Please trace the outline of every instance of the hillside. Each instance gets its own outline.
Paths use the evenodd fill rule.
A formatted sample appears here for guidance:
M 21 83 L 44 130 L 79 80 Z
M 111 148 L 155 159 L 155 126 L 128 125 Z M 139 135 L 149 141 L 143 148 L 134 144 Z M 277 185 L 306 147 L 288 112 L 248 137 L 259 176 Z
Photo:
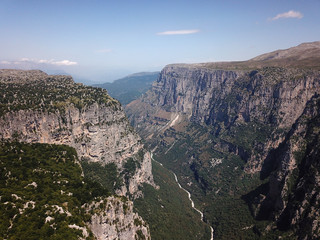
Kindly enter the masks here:
M 315 41 L 317 42 L 303 43 L 298 46 L 287 49 L 274 51 L 274 52 L 263 54 L 252 59 L 245 61 L 223 62 L 213 62 L 193 64 L 172 64 L 176 66 L 176 65 L 192 68 L 220 69 L 225 70 L 247 70 L 245 71 L 253 70 L 264 67 L 285 67 L 306 68 L 310 68 L 319 70 L 320 41 Z
M 7 70 L 0 70 L 0 136 L 3 152 L 0 151 L 1 159 L 0 205 L 1 213 L 5 218 L 0 224 L 1 231 L 0 238 L 40 239 L 47 237 L 55 239 L 151 239 L 171 238 L 182 239 L 208 238 L 209 227 L 201 221 L 198 213 L 192 209 L 187 195 L 180 191 L 171 173 L 155 170 L 156 177 L 154 185 L 150 154 L 144 147 L 134 129 L 130 126 L 119 102 L 110 97 L 104 89 L 77 84 L 68 76 L 52 76 L 40 71 Z M 27 208 L 25 206 L 29 201 L 36 206 Z M 157 227 L 149 228 L 149 223 L 156 223 Z M 35 227 L 28 230 L 26 222 Z M 65 215 L 66 210 L 72 215 Z M 13 181 L 8 185 L 9 178 Z M 11 179 L 9 174 L 15 174 Z M 10 164 L 17 161 L 14 165 Z
M 111 83 L 96 84 L 95 86 L 107 89 L 108 93 L 114 98 L 120 101 L 121 105 L 125 105 L 134 100 L 138 98 L 149 89 L 154 81 L 156 81 L 159 75 L 159 72 L 141 72 L 143 73 L 138 73 L 130 75 L 126 77 L 116 80 Z
M 70 76 L 51 76 L 39 71 L 27 71 L 1 70 L 0 75 L 1 96 L 0 101 L 1 106 L 0 133 L 3 139 L 15 139 L 26 142 L 34 142 L 60 144 L 65 144 L 75 148 L 80 159 L 92 162 L 98 162 L 103 165 L 115 163 L 120 173 L 124 170 L 126 161 L 134 158 L 134 163 L 137 167 L 128 179 L 126 186 L 122 185 L 118 192 L 124 195 L 127 191 L 131 194 L 136 193 L 139 185 L 143 182 L 152 183 L 151 162 L 149 153 L 144 150 L 140 138 L 129 124 L 119 102 L 110 97 L 105 90 L 74 83 Z
M 159 160 L 166 167 L 174 171 L 181 180 L 182 184 L 195 198 L 195 203 L 205 214 L 206 221 L 214 227 L 216 239 L 273 239 L 280 236 L 286 239 L 316 239 L 320 236 L 317 218 L 319 210 L 319 191 L 317 150 L 318 138 L 317 123 L 319 119 L 318 104 L 320 86 L 319 41 L 300 45 L 291 49 L 278 51 L 243 62 L 184 64 L 172 64 L 165 67 L 151 89 L 142 97 L 126 106 L 126 110 L 132 123 Z
M 1 142 L 0 147 L 0 165 L 1 169 L 0 190 L 1 195 L 0 206 L 0 236 L 4 239 L 95 239 L 99 235 L 91 225 L 99 212 L 105 211 L 108 215 L 110 221 L 114 220 L 111 214 L 115 211 L 117 216 L 130 219 L 132 212 L 132 207 L 126 198 L 111 197 L 109 189 L 105 188 L 98 183 L 83 177 L 82 172 L 76 152 L 73 148 L 61 145 L 38 144 L 30 144 L 15 142 Z M 110 222 L 107 227 L 115 232 L 109 231 L 110 236 L 126 239 L 134 239 L 140 235 L 147 236 L 149 229 L 145 226 L 135 226 L 130 229 L 126 226 L 121 228 Z M 135 213 L 134 218 L 144 224 L 143 220 Z M 128 206 L 116 210 L 116 205 L 120 206 L 125 204 Z M 125 233 L 130 238 L 122 238 Z M 117 227 L 124 232 L 116 230 Z M 93 208 L 95 204 L 99 206 Z
M 130 125 L 119 102 L 110 97 L 105 90 L 74 83 L 70 76 L 61 76 L 49 75 L 37 70 L 30 71 L 12 70 L 0 70 L 0 132 L 2 143 L 5 149 L 2 155 L 4 160 L 1 165 L 3 182 L 1 196 L 5 196 L 2 209 L 7 218 L 4 224 L 17 223 L 17 230 L 11 230 L 10 224 L 7 233 L 10 239 L 19 236 L 26 236 L 23 230 L 26 226 L 26 221 L 39 226 L 39 231 L 30 234 L 36 236 L 57 235 L 56 239 L 66 238 L 75 239 L 82 235 L 78 231 L 83 229 L 82 238 L 111 239 L 115 238 L 124 239 L 146 239 L 150 237 L 150 233 L 143 219 L 133 212 L 133 199 L 142 196 L 139 189 L 144 182 L 154 186 L 151 165 L 150 153 L 144 148 L 140 138 Z M 38 186 L 39 194 L 23 190 L 29 183 Z M 30 201 L 37 205 L 33 213 L 33 204 L 24 216 L 22 206 Z M 17 186 L 8 184 L 8 179 L 14 171 L 18 174 L 11 179 L 18 181 Z M 60 176 L 64 176 L 62 180 L 72 185 L 56 185 L 61 181 Z M 13 160 L 17 161 L 17 165 L 9 165 Z M 40 214 L 41 218 L 34 218 L 34 214 Z M 55 199 L 62 202 L 51 202 L 51 198 Z M 83 174 L 87 180 L 82 182 Z M 19 215 L 15 212 L 21 208 Z M 68 218 L 70 214 L 76 218 Z M 9 226 L 3 225 L 4 230 Z M 53 215 L 48 216 L 50 210 Z M 14 149 L 22 147 L 19 151 Z M 42 174 L 39 178 L 38 171 Z M 52 206 L 57 205 L 56 210 Z M 65 216 L 65 210 L 69 211 Z

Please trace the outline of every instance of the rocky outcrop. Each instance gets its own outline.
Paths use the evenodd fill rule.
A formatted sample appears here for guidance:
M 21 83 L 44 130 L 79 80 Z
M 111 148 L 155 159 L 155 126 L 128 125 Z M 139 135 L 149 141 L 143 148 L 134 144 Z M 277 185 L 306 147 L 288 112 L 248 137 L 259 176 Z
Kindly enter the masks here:
M 127 105 L 126 110 L 131 121 L 140 133 L 155 150 L 162 148 L 159 152 L 165 156 L 175 143 L 184 137 L 186 144 L 181 147 L 191 158 L 182 164 L 186 165 L 191 164 L 190 168 L 196 176 L 195 180 L 202 183 L 201 188 L 208 191 L 206 182 L 210 182 L 209 175 L 204 175 L 203 179 L 198 180 L 197 170 L 206 171 L 212 150 L 221 155 L 235 154 L 245 161 L 244 171 L 239 180 L 245 175 L 260 175 L 261 180 L 269 179 L 269 183 L 262 185 L 251 194 L 257 194 L 250 204 L 258 203 L 254 211 L 258 219 L 266 219 L 276 222 L 276 229 L 290 230 L 292 235 L 302 239 L 317 239 L 319 235 L 318 213 L 319 205 L 318 141 L 320 76 L 319 65 L 320 42 L 299 45 L 291 49 L 278 51 L 243 62 L 190 64 L 177 64 L 165 66 L 151 90 L 141 98 Z M 200 150 L 210 148 L 205 157 Z M 202 126 L 196 131 L 193 125 Z M 188 144 L 194 140 L 197 144 Z M 175 149 L 176 153 L 182 149 Z
M 53 238 L 64 239 L 131 239 L 150 239 L 149 227 L 138 214 L 133 212 L 133 202 L 124 197 L 110 197 L 108 189 L 84 176 L 80 167 L 75 149 L 65 145 L 42 144 L 36 143 L 31 144 L 19 142 L 2 141 L 0 145 L 0 151 L 1 159 L 0 164 L 1 172 L 0 191 L 1 239 L 28 239 L 31 235 L 33 239 Z
M 40 71 L 0 70 L 0 139 L 5 140 L 12 140 L 30 143 L 64 144 L 75 148 L 78 156 L 82 161 L 97 162 L 103 165 L 114 163 L 117 167 L 117 177 L 122 178 L 123 183 L 120 189 L 115 189 L 118 195 L 133 197 L 142 196 L 139 187 L 144 183 L 153 184 L 150 153 L 145 150 L 140 138 L 130 125 L 119 102 L 111 98 L 104 89 L 89 87 L 74 83 L 70 76 L 50 76 Z M 133 212 L 133 202 L 129 200 L 123 201 L 115 197 L 110 197 L 104 201 L 90 204 L 90 213 L 93 209 L 90 227 L 97 239 L 151 239 L 148 227 L 138 214 Z M 73 229 L 84 230 L 77 225 L 69 225 Z M 99 209 L 102 204 L 106 204 L 105 208 Z
M 268 126 L 270 134 L 252 146 L 241 146 L 241 143 L 231 142 L 239 145 L 249 151 L 247 172 L 256 172 L 261 170 L 262 163 L 270 149 L 278 147 L 279 141 L 274 140 L 284 138 L 283 131 L 287 131 L 302 113 L 308 100 L 320 89 L 320 75 L 318 71 L 299 69 L 289 69 L 270 67 L 249 71 L 230 71 L 199 68 L 195 65 L 169 65 L 163 69 L 158 80 L 154 83 L 152 88 L 143 98 L 128 105 L 127 112 L 139 132 L 146 137 L 164 127 L 169 122 L 170 118 L 161 122 L 157 117 L 163 111 L 170 115 L 183 114 L 189 121 L 213 126 L 217 134 L 236 126 L 254 122 L 258 125 Z M 261 135 L 266 130 L 261 128 Z
M 136 153 L 143 147 L 138 136 L 129 125 L 124 113 L 121 109 L 115 110 L 105 106 L 95 103 L 80 110 L 72 105 L 66 107 L 64 113 L 57 111 L 53 113 L 28 110 L 22 110 L 5 114 L 2 118 L 0 124 L 0 129 L 2 137 L 6 139 L 10 138 L 14 135 L 19 137 L 20 140 L 27 142 L 34 142 L 70 145 L 76 149 L 79 157 L 84 158 L 94 162 L 108 163 L 112 162 L 116 163 L 118 167 L 121 167 L 122 161 Z
M 35 142 L 55 144 L 65 144 L 74 147 L 77 151 L 79 158 L 92 162 L 98 162 L 102 164 L 115 163 L 121 172 L 127 159 L 137 154 L 143 147 L 141 140 L 130 125 L 120 104 L 108 96 L 105 90 L 100 90 L 87 87 L 74 83 L 71 77 L 65 76 L 49 76 L 42 72 L 36 71 L 13 71 L 5 71 L 0 81 L 2 85 L 7 87 L 7 94 L 19 94 L 19 88 L 28 87 L 34 90 L 33 94 L 37 94 L 41 100 L 39 104 L 35 104 L 35 100 L 27 106 L 19 105 L 16 98 L 13 102 L 7 104 L 9 109 L 18 106 L 16 109 L 10 111 L 6 110 L 1 117 L 0 122 L 0 133 L 2 138 L 7 139 L 16 138 L 25 142 Z M 141 160 L 141 167 L 130 180 L 129 189 L 124 188 L 118 193 L 125 194 L 128 189 L 130 194 L 134 194 L 142 182 L 152 183 L 151 162 L 149 153 L 146 153 Z M 108 99 L 104 102 L 92 99 L 96 91 L 100 92 L 102 98 Z M 17 96 L 17 98 L 21 97 L 26 102 L 31 101 L 27 93 L 26 96 Z M 45 93 L 52 94 L 53 91 L 57 96 L 52 96 L 50 101 L 45 98 L 49 97 Z M 69 93 L 70 89 L 77 89 Z M 84 98 L 86 102 L 79 102 Z M 43 94 L 41 88 L 45 89 Z
M 316 239 L 320 237 L 319 207 L 320 201 L 320 175 L 319 170 L 320 164 L 319 159 L 320 134 L 319 136 L 320 116 L 320 97 L 316 94 L 308 103 L 303 113 L 298 119 L 289 132 L 284 140 L 277 149 L 270 153 L 270 158 L 273 161 L 268 163 L 268 167 L 271 171 L 270 176 L 269 190 L 266 196 L 264 197 L 260 207 L 258 217 L 266 219 L 270 218 L 276 220 L 279 228 L 283 230 L 293 229 L 298 232 L 300 239 Z
M 127 200 L 123 198 L 109 197 L 110 198 L 93 203 L 86 207 L 87 211 L 92 214 L 91 219 L 88 225 L 93 233 L 97 240 L 114 239 L 124 240 L 131 239 L 135 239 L 144 240 L 150 239 L 150 233 L 148 225 L 144 221 L 138 214 L 133 212 L 133 206 L 132 202 Z

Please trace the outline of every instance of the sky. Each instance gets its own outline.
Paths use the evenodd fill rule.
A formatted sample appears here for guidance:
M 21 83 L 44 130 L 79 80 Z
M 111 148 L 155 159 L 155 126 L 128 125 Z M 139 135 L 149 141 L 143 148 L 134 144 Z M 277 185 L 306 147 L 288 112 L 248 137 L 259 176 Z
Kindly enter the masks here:
M 51 0 L 0 0 L 0 68 L 42 69 L 54 73 L 69 73 L 78 81 L 104 82 L 111 81 L 133 73 L 145 71 L 160 71 L 165 65 L 175 63 L 192 63 L 222 61 L 233 61 L 246 60 L 267 52 L 292 47 L 304 42 L 320 41 L 320 0 L 270 0 L 266 1 L 254 0 L 143 0 Z

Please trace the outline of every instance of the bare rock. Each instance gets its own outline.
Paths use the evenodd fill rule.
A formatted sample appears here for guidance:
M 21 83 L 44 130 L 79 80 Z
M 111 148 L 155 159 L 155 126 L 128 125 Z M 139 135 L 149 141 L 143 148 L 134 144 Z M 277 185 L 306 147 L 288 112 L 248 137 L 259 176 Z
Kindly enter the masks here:
M 91 213 L 92 215 L 90 222 L 88 225 L 95 237 L 99 240 L 109 240 L 115 239 L 124 240 L 147 239 L 151 239 L 150 235 L 150 231 L 148 225 L 144 221 L 138 214 L 133 212 L 133 203 L 122 198 L 112 197 L 94 203 L 86 207 L 88 213 Z

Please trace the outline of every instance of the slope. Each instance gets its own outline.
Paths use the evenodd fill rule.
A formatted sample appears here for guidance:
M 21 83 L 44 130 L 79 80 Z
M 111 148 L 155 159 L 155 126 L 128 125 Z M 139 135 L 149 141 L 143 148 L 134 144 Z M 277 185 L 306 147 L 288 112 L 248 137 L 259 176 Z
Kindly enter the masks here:
M 152 83 L 158 78 L 160 72 L 141 72 L 143 73 L 138 73 L 130 75 L 126 77 L 116 80 L 111 83 L 96 84 L 95 86 L 107 89 L 108 93 L 114 98 L 120 101 L 121 105 L 125 105 L 134 100 L 138 98 L 150 88 Z
M 288 154 L 281 155 L 281 147 L 287 144 L 288 135 L 293 129 L 299 119 L 309 119 L 305 112 L 310 102 L 320 91 L 319 53 L 319 42 L 302 44 L 294 48 L 269 54 L 244 62 L 188 64 L 174 64 L 166 66 L 162 71 L 159 78 L 144 96 L 125 107 L 132 123 L 143 137 L 151 149 L 155 149 L 155 153 L 160 162 L 177 173 L 182 182 L 183 187 L 190 191 L 195 198 L 195 203 L 205 214 L 205 220 L 213 226 L 217 239 L 274 239 L 277 235 L 292 239 L 308 237 L 316 240 L 318 225 L 317 221 L 310 221 L 314 218 L 310 215 L 299 216 L 297 221 L 287 222 L 285 228 L 280 226 L 282 215 L 292 199 L 296 199 L 297 195 L 291 191 L 296 179 L 295 175 L 303 168 L 294 152 L 299 148 L 299 141 L 307 140 L 310 133 L 295 136 L 296 144 L 291 145 Z M 298 221 L 305 223 L 312 222 L 312 231 L 302 233 L 297 230 Z M 311 204 L 310 209 L 320 209 L 316 201 Z M 309 201 L 306 194 L 299 200 Z M 308 129 L 308 124 L 303 124 L 301 128 Z M 311 175 L 316 179 L 316 171 Z M 308 159 L 316 160 L 302 154 Z M 315 181 L 317 187 L 320 181 Z

